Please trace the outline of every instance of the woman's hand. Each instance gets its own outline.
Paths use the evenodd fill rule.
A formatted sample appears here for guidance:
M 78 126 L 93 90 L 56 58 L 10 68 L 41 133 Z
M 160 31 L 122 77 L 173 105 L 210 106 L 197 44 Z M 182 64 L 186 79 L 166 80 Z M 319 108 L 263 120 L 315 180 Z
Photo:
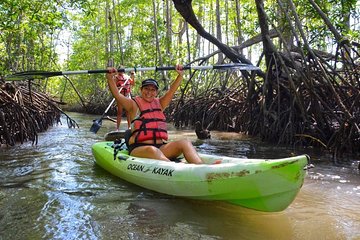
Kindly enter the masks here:
M 180 75 L 183 76 L 184 70 L 182 65 L 181 64 L 177 64 L 175 67 L 176 72 Z
M 113 67 L 109 67 L 107 68 L 108 72 L 107 74 L 106 72 L 106 78 L 108 79 L 112 79 L 117 73 L 117 69 Z

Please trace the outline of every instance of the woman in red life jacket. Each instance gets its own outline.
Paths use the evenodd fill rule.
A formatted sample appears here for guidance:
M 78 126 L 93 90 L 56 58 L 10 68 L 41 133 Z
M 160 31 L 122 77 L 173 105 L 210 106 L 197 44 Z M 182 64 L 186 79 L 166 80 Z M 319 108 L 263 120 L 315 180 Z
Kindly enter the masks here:
M 124 70 L 123 70 L 121 66 L 118 68 L 122 69 L 113 77 L 116 79 L 116 85 L 118 89 L 119 92 L 126 97 L 131 98 L 131 87 L 135 85 L 135 73 L 131 71 L 131 76 L 126 75 Z M 117 113 L 116 130 L 119 130 L 120 123 L 121 123 L 123 107 L 119 104 L 117 104 Z M 127 121 L 128 125 L 128 129 L 130 129 L 131 122 L 129 114 L 126 112 Z
M 162 96 L 157 98 L 159 86 L 156 80 L 152 79 L 147 79 L 143 81 L 140 90 L 142 95 L 133 99 L 128 98 L 118 92 L 113 76 L 116 74 L 116 69 L 110 68 L 111 73 L 106 74 L 109 87 L 118 105 L 121 105 L 128 113 L 132 122 L 131 127 L 131 135 L 129 139 L 129 154 L 136 157 L 143 157 L 167 161 L 171 161 L 169 159 L 175 158 L 182 154 L 189 163 L 201 164 L 203 162 L 197 153 L 191 142 L 187 140 L 179 140 L 166 143 L 167 137 L 165 117 L 163 111 L 170 103 L 183 78 L 183 67 L 180 65 L 176 65 L 177 77 L 171 85 L 169 90 Z

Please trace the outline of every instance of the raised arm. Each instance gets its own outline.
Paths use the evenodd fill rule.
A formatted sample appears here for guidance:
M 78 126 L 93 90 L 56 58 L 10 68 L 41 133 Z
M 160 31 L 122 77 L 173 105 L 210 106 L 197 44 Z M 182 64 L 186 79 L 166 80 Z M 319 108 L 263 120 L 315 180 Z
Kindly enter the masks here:
M 124 96 L 125 95 L 120 94 L 118 89 L 116 85 L 115 78 L 116 73 L 117 75 L 117 70 L 114 68 L 108 68 L 110 71 L 111 72 L 106 74 L 106 78 L 108 83 L 109 88 L 113 96 L 116 100 L 117 104 L 120 104 L 124 109 L 130 113 L 134 111 L 135 111 L 134 106 L 135 104 L 133 100 Z
M 176 91 L 180 85 L 182 80 L 183 80 L 183 66 L 181 65 L 176 65 L 175 68 L 176 72 L 177 70 L 178 75 L 174 82 L 170 85 L 170 89 L 161 97 L 160 98 L 160 103 L 163 109 L 164 110 L 170 103 Z

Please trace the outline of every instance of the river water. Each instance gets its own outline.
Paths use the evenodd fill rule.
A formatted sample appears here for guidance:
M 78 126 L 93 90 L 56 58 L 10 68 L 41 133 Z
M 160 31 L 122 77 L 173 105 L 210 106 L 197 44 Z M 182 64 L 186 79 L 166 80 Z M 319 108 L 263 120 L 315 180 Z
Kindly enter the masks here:
M 171 138 L 176 139 L 185 137 L 192 140 L 200 152 L 251 158 L 276 158 L 305 153 L 311 156 L 315 168 L 308 170 L 304 185 L 294 202 L 284 211 L 277 213 L 263 213 L 220 202 L 195 201 L 163 195 L 133 185 L 111 175 L 97 166 L 91 153 L 91 144 L 102 140 L 105 133 L 114 129 L 114 123 L 103 120 L 103 125 L 97 134 L 90 133 L 89 129 L 95 116 L 73 113 L 68 114 L 79 123 L 80 128 L 69 129 L 63 117 L 63 124 L 52 127 L 45 133 L 39 135 L 38 145 L 28 143 L 10 148 L 0 148 L 0 239 L 162 239 L 322 239 L 360 239 L 360 176 L 356 159 L 352 163 L 332 164 L 329 157 L 308 149 L 295 149 L 267 145 L 234 133 L 226 133 L 212 132 L 212 139 L 198 142 L 193 131 L 170 131 Z

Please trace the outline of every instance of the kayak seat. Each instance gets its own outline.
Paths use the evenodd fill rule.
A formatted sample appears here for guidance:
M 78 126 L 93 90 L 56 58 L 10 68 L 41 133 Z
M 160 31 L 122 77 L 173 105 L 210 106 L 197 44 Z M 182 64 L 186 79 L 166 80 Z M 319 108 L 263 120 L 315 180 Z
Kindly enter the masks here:
M 170 158 L 169 160 L 176 163 L 180 163 L 182 160 L 182 158 L 180 157 L 176 157 L 174 158 Z
M 125 143 L 127 147 L 128 149 L 129 147 L 129 140 L 131 136 L 131 129 L 127 129 L 124 134 L 124 137 Z
M 126 149 L 127 149 L 126 144 L 126 142 L 121 140 L 116 139 L 113 144 L 112 147 L 113 149 L 114 147 L 114 160 L 116 160 L 116 157 L 119 151 Z

